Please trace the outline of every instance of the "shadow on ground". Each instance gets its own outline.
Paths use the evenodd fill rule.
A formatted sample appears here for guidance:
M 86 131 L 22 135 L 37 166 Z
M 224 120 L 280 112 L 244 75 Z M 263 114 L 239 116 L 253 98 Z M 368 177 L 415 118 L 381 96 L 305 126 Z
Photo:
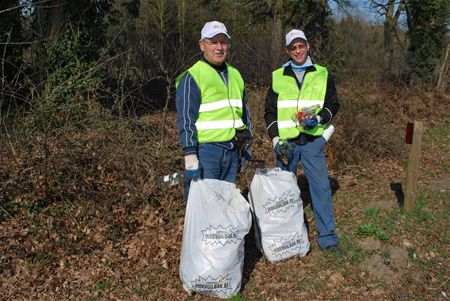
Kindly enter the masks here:
M 242 284 L 241 290 L 244 290 L 257 263 L 261 259 L 262 255 L 261 251 L 257 248 L 256 240 L 259 232 L 256 232 L 255 216 L 253 218 L 252 226 L 249 232 L 245 238 L 245 252 L 243 273 Z M 297 183 L 301 191 L 301 197 L 303 201 L 303 206 L 306 207 L 309 203 L 312 207 L 308 183 L 305 176 L 303 175 L 298 177 Z M 339 183 L 337 179 L 329 178 L 331 189 L 333 194 L 340 188 Z M 248 195 L 248 189 L 248 188 L 243 191 L 243 195 Z M 306 217 L 305 222 L 307 223 Z
M 242 282 L 241 290 L 244 290 L 246 285 L 249 281 L 251 275 L 257 263 L 261 258 L 262 254 L 257 247 L 256 242 L 255 233 L 256 235 L 255 228 L 255 223 L 252 223 L 252 226 L 249 232 L 245 238 L 245 251 L 244 264 Z
M 308 204 L 312 206 L 311 200 L 311 196 L 310 194 L 308 181 L 304 175 L 300 175 L 297 179 L 297 183 L 300 189 L 301 193 L 301 197 L 303 202 L 303 206 L 306 207 Z M 333 195 L 340 187 L 338 180 L 334 178 L 329 177 L 329 180 L 332 192 Z

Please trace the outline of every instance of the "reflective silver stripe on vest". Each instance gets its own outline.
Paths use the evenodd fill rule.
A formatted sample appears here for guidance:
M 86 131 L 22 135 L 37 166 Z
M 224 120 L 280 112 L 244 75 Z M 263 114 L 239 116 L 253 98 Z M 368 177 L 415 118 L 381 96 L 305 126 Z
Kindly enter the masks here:
M 298 123 L 292 120 L 288 120 L 290 121 L 280 121 L 276 122 L 278 123 L 278 128 L 288 128 L 297 127 L 298 125 Z
M 297 103 L 299 108 L 303 108 L 310 107 L 316 105 L 320 105 L 322 108 L 322 106 L 324 102 L 323 100 L 278 100 L 277 104 L 278 108 L 288 108 L 297 107 Z
M 233 128 L 233 124 L 235 128 L 239 128 L 245 125 L 244 124 L 241 120 L 235 120 L 237 121 L 231 120 L 221 120 L 219 121 L 209 121 L 197 122 L 195 123 L 197 130 L 221 129 L 228 129 Z
M 216 101 L 209 103 L 201 104 L 199 110 L 199 112 L 205 112 L 212 111 L 228 107 L 232 106 L 242 108 L 243 104 L 241 99 L 233 99 L 227 100 L 229 99 L 226 99 L 222 100 Z

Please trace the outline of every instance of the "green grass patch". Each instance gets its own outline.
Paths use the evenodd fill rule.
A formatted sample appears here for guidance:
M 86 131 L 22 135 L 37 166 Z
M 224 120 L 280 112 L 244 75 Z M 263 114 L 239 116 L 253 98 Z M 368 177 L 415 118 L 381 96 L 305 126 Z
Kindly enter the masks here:
M 381 211 L 381 209 L 379 208 L 373 207 L 365 210 L 364 215 L 367 218 L 375 219 L 378 218 Z
M 434 222 L 436 219 L 433 213 L 425 208 L 425 206 L 427 202 L 427 200 L 424 195 L 420 195 L 417 202 L 417 205 L 414 212 L 414 216 L 418 223 L 422 223 L 430 221 L 430 222 Z
M 140 297 L 144 299 L 147 299 L 150 293 L 150 285 L 148 281 L 146 281 L 139 283 L 138 286 L 137 286 L 132 289 L 133 293 Z
M 341 247 L 343 251 L 346 262 L 348 262 L 353 265 L 357 265 L 363 261 L 364 259 L 364 254 L 365 256 L 364 250 L 360 247 L 354 244 L 352 240 L 351 239 L 349 234 L 344 234 L 341 239 L 340 244 Z
M 112 286 L 114 281 L 112 277 L 107 278 L 109 279 L 99 281 L 96 283 L 95 284 L 93 290 L 96 291 L 103 292 L 107 292 L 111 290 Z
M 387 213 L 380 208 L 372 207 L 365 210 L 363 215 L 366 222 L 357 226 L 357 234 L 361 237 L 374 237 L 380 240 L 385 241 L 389 239 L 392 234 L 387 231 L 392 229 L 392 221 L 395 220 L 391 213 Z
M 300 291 L 304 291 L 311 288 L 318 288 L 322 287 L 322 283 L 320 281 L 313 278 L 308 278 L 301 280 L 298 286 L 298 288 Z
M 363 224 L 362 224 L 358 226 L 357 231 L 358 234 L 363 237 L 368 237 L 372 236 L 384 241 L 389 239 L 389 235 L 378 225 L 375 224 L 371 222 Z
M 450 149 L 450 122 L 447 122 L 447 123 L 441 126 L 435 127 L 428 129 L 427 128 L 428 139 L 442 144 L 442 148 L 447 154 Z M 450 121 L 450 117 L 448 120 Z
M 30 200 L 26 202 L 24 206 L 28 211 L 30 213 L 38 213 L 42 211 L 44 207 L 44 205 L 42 201 L 40 200 Z
M 430 144 L 434 145 L 434 148 L 439 149 L 442 153 L 447 154 L 450 152 L 450 117 L 447 118 L 447 123 L 441 126 L 426 129 L 425 140 L 426 145 Z M 450 164 L 447 155 L 447 159 L 445 158 L 442 159 L 439 165 L 434 168 L 427 170 L 427 174 L 433 178 L 441 174 L 439 172 L 449 173 L 450 169 Z
M 248 301 L 248 299 L 240 295 L 236 295 L 232 297 L 227 299 L 227 300 L 232 301 Z

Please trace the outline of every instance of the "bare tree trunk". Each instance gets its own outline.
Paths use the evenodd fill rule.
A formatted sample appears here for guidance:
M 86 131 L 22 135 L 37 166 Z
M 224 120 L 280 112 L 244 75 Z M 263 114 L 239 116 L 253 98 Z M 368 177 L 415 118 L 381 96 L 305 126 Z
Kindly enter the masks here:
M 274 19 L 273 17 L 274 26 L 272 44 L 272 53 L 277 54 L 279 54 L 279 49 L 282 44 L 283 28 L 283 20 L 281 15 L 282 13 L 283 4 L 283 0 L 274 0 Z M 272 62 L 272 68 L 274 69 L 279 60 L 279 56 L 274 54 Z
M 448 71 L 449 69 L 449 57 L 450 47 L 450 43 L 449 43 L 446 49 L 446 51 L 443 62 L 440 69 L 439 77 L 437 85 L 437 89 L 444 92 L 448 85 L 449 81 Z
M 371 0 L 372 7 L 377 8 L 380 14 L 385 16 L 384 27 L 384 60 L 385 74 L 390 78 L 393 74 L 394 50 L 394 43 L 396 32 L 397 23 L 401 13 L 405 9 L 404 5 L 404 1 L 400 1 L 398 5 L 397 10 L 395 10 L 396 0 L 387 0 L 387 4 L 381 1 Z
M 385 70 L 388 74 L 392 73 L 391 69 L 391 65 L 393 58 L 393 39 L 392 26 L 394 10 L 394 0 L 389 0 L 386 14 L 386 18 L 384 24 L 384 62 Z M 394 28 L 395 30 L 395 26 L 394 24 Z
M 186 8 L 185 0 L 179 0 L 178 2 L 177 0 L 178 8 L 179 30 L 179 45 L 180 53 L 184 53 L 184 49 L 185 29 Z
M 159 58 L 161 62 L 164 62 L 164 44 L 165 35 L 164 37 L 165 31 L 165 27 L 166 19 L 165 21 L 166 4 L 166 0 L 158 0 L 157 4 L 158 8 L 158 13 L 157 11 L 158 17 L 159 29 L 158 34 L 159 32 Z

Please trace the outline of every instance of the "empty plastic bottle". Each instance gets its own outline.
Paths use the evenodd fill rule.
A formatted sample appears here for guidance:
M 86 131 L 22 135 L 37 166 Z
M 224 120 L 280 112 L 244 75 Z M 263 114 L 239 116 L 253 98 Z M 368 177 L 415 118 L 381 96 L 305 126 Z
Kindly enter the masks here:
M 165 186 L 173 186 L 179 184 L 184 176 L 184 173 L 182 172 L 175 172 L 175 173 L 163 176 L 158 181 L 160 185 Z

